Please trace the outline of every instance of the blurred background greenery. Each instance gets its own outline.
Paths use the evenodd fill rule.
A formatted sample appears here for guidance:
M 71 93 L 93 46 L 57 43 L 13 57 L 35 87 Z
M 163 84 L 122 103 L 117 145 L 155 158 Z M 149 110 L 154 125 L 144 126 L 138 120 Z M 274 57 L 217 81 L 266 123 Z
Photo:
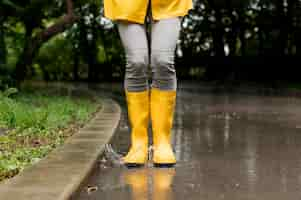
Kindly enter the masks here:
M 301 50 L 301 17 L 301 0 L 194 0 L 194 9 L 182 20 L 182 29 L 176 52 L 176 61 L 177 75 L 179 79 L 194 79 L 206 81 L 238 82 L 248 81 L 268 83 L 273 85 L 284 82 L 299 84 L 299 76 L 297 72 Z M 16 85 L 26 79 L 53 81 L 87 81 L 91 82 L 112 81 L 122 81 L 124 76 L 125 57 L 116 26 L 113 22 L 105 18 L 103 12 L 103 2 L 99 0 L 6 0 L 0 0 L 0 88 Z

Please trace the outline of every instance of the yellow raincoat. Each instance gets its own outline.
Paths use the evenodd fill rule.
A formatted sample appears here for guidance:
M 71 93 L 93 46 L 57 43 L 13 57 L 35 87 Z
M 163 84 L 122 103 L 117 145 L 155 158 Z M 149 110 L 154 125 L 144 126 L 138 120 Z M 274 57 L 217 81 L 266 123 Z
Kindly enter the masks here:
M 147 13 L 148 4 L 150 0 L 104 0 L 104 16 L 112 20 L 125 20 L 139 23 L 143 24 L 145 17 Z M 181 16 L 185 16 L 188 12 L 193 6 L 192 0 L 151 0 L 151 11 L 153 20 L 158 20 L 171 17 Z

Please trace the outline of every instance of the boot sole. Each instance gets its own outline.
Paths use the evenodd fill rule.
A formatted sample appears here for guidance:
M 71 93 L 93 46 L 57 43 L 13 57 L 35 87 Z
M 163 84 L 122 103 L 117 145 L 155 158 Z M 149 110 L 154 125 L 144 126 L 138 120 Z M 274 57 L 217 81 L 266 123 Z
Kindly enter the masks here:
M 144 166 L 144 164 L 132 163 L 125 163 L 127 164 L 123 164 L 128 168 L 130 169 L 133 168 L 140 168 Z
M 144 166 L 144 164 L 138 163 L 125 163 L 124 165 L 128 168 L 140 168 Z
M 154 163 L 154 167 L 161 168 L 171 168 L 175 166 L 177 164 L 175 163 Z

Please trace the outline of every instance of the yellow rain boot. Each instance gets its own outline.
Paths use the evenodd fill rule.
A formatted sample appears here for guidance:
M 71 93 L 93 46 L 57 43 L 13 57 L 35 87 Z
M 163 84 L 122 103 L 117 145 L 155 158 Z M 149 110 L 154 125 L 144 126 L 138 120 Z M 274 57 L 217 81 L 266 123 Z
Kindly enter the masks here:
M 155 166 L 167 166 L 176 164 L 176 159 L 173 152 L 171 145 L 171 130 L 172 128 L 174 111 L 176 99 L 176 90 L 162 90 L 155 88 L 151 88 L 150 101 L 150 112 L 152 125 L 153 137 L 153 162 Z
M 126 101 L 127 101 L 128 113 L 129 122 L 131 127 L 131 146 L 129 151 L 125 157 L 123 157 L 123 161 L 126 165 L 131 166 L 137 166 L 142 165 L 147 162 L 148 158 L 148 127 L 150 114 L 149 113 L 149 90 L 142 91 L 136 92 L 131 92 L 125 89 Z

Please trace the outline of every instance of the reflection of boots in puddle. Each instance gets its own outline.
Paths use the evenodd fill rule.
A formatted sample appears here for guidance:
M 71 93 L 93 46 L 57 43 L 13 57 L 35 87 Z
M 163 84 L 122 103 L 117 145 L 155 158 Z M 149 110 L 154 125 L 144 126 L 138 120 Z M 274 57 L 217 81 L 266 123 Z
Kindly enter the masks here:
M 148 192 L 147 194 L 148 188 L 148 177 L 147 170 L 145 169 L 133 169 L 131 170 L 126 170 L 123 175 L 123 178 L 126 184 L 127 184 L 131 187 L 132 197 L 133 200 L 144 200 L 148 199 Z
M 152 170 L 153 186 L 153 200 L 169 200 L 173 199 L 172 194 L 172 186 L 173 180 L 175 173 L 175 169 L 173 168 L 163 168 L 161 169 L 154 169 Z

